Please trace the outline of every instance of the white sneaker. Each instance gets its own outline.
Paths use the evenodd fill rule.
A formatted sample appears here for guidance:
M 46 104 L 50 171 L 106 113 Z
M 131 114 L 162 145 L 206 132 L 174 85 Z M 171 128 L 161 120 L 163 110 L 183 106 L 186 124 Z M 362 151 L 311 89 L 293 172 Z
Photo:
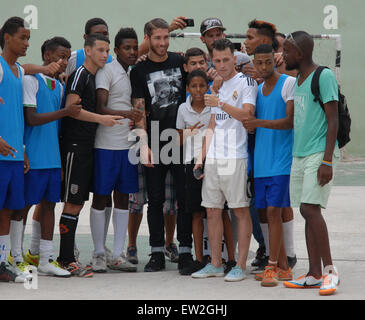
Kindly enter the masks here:
M 137 270 L 137 266 L 129 262 L 122 254 L 122 255 L 117 258 L 118 259 L 113 260 L 113 262 L 109 267 L 110 269 L 122 271 L 132 272 L 136 272 Z
M 319 292 L 320 295 L 331 295 L 336 291 L 338 286 L 340 282 L 337 269 L 335 266 L 329 265 L 324 268 L 322 285 L 321 286 Z
M 26 262 L 15 262 L 17 263 L 13 263 L 12 270 L 13 268 L 13 271 L 19 278 L 19 282 L 23 282 L 23 278 L 28 281 L 32 280 L 32 276 L 31 272 L 37 270 L 37 268 L 33 266 Z M 14 281 L 17 282 L 18 282 L 18 281 Z
M 106 260 L 106 264 L 108 267 L 112 264 L 114 260 L 112 251 L 108 248 L 105 245 L 105 252 Z
M 92 265 L 92 269 L 94 272 L 101 273 L 105 273 L 107 270 L 106 258 L 105 254 L 98 254 L 100 255 L 93 254 L 91 265 Z
M 39 264 L 37 270 L 39 275 L 42 276 L 50 276 L 61 277 L 66 278 L 71 277 L 71 273 L 66 270 L 65 270 L 59 265 L 57 261 L 54 261 L 50 260 L 50 262 L 44 265 Z

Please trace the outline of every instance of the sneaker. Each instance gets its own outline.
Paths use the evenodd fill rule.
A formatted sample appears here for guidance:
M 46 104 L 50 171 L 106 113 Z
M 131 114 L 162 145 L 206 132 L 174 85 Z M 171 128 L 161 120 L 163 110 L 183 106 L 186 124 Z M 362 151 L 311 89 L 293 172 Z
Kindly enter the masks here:
M 256 252 L 256 256 L 254 260 L 252 261 L 251 266 L 256 267 L 260 266 L 262 261 L 265 257 L 265 254 L 266 250 L 265 246 L 259 246 L 259 247 Z
M 165 269 L 165 257 L 163 252 L 154 252 L 150 254 L 151 257 L 149 261 L 144 268 L 144 272 L 156 272 L 161 271 Z
M 322 284 L 320 288 L 319 293 L 321 295 L 330 295 L 334 294 L 337 289 L 337 288 L 340 283 L 338 272 L 335 266 L 333 266 L 329 265 L 324 268 L 324 272 Z
M 277 286 L 278 284 L 278 273 L 276 268 L 272 266 L 266 266 L 265 269 L 262 281 L 261 282 L 261 286 L 266 287 L 270 287 Z
M 123 271 L 128 272 L 135 272 L 137 271 L 137 267 L 133 264 L 129 262 L 123 254 L 122 255 L 118 257 L 119 258 L 113 260 L 113 262 L 109 267 L 110 269 L 115 270 Z
M 239 266 L 236 266 L 232 267 L 228 274 L 225 276 L 224 280 L 228 282 L 232 282 L 241 281 L 245 279 L 246 277 L 245 271 Z
M 290 267 L 288 270 L 284 270 L 280 268 L 277 268 L 278 278 L 279 281 L 288 281 L 293 279 L 292 269 L 291 271 Z M 264 277 L 264 272 L 262 273 L 256 274 L 254 278 L 258 281 L 262 281 L 262 280 Z
M 287 256 L 287 258 L 290 269 L 293 269 L 297 262 L 297 260 L 296 255 L 293 257 L 291 257 Z
M 39 253 L 38 255 L 32 255 L 29 249 L 24 256 L 24 261 L 30 264 L 31 265 L 32 265 L 37 267 L 39 263 L 40 257 Z
M 93 277 L 93 271 L 88 268 L 87 268 L 80 263 L 75 261 L 75 262 L 66 263 L 66 264 L 61 263 L 58 261 L 62 268 L 70 272 L 71 276 L 75 276 L 87 278 Z
M 62 268 L 61 267 L 58 262 L 53 260 L 49 260 L 49 263 L 48 263 L 44 265 L 38 265 L 37 271 L 40 276 L 52 276 L 64 278 L 67 278 L 71 277 L 71 273 L 68 271 Z
M 298 278 L 294 280 L 290 281 L 284 281 L 284 286 L 288 288 L 302 289 L 311 288 L 318 288 L 318 290 L 321 286 L 322 281 L 322 277 L 319 279 L 317 279 L 312 276 L 303 275 Z
M 14 268 L 4 262 L 3 261 L 0 265 L 0 281 L 5 282 L 9 282 L 11 281 L 17 283 L 24 283 L 28 281 L 30 281 L 22 274 L 18 275 L 15 271 Z
M 97 255 L 94 253 L 91 261 L 92 271 L 96 272 L 97 273 L 103 273 L 107 272 L 107 267 L 106 256 L 105 254 L 101 254 Z
M 211 258 L 210 255 L 204 255 L 203 258 L 203 264 L 206 265 L 211 262 Z
M 194 261 L 192 255 L 189 253 L 180 253 L 179 257 L 178 266 L 179 273 L 182 275 L 191 275 L 191 274 L 200 270 L 204 267 L 204 264 L 198 261 Z
M 177 249 L 177 247 L 175 243 L 170 243 L 169 246 L 165 247 L 165 252 L 164 250 L 165 256 L 169 258 L 171 262 L 176 263 L 180 262 L 179 261 L 179 253 Z
M 224 270 L 223 266 L 219 267 L 216 267 L 210 263 L 208 263 L 204 268 L 196 272 L 191 275 L 194 278 L 199 278 L 218 277 L 223 277 L 224 275 Z
M 251 273 L 254 274 L 261 273 L 265 271 L 265 268 L 268 264 L 269 257 L 267 256 L 264 257 L 264 258 L 260 260 L 260 264 L 255 268 L 251 270 Z
M 135 246 L 131 246 L 127 248 L 127 250 L 126 257 L 129 262 L 133 264 L 138 264 L 137 248 Z
M 17 263 L 13 263 L 12 268 L 13 268 L 13 272 L 18 276 L 24 277 L 25 279 L 29 281 L 32 280 L 32 270 L 36 271 L 35 270 L 37 269 L 33 266 L 32 266 L 26 262 L 15 262 Z
M 111 250 L 105 246 L 105 252 L 106 262 L 106 266 L 108 267 L 113 263 L 114 259 L 113 254 Z
M 232 260 L 229 261 L 224 264 L 224 273 L 227 274 L 232 270 L 232 268 L 236 266 L 236 261 Z

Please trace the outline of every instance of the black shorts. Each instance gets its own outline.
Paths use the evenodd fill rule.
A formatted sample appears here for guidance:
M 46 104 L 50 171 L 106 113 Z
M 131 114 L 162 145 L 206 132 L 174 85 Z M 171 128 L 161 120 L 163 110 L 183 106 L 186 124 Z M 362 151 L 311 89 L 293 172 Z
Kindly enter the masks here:
M 186 196 L 185 200 L 186 200 L 185 210 L 192 213 L 197 212 L 204 212 L 207 210 L 201 206 L 202 198 L 202 183 L 203 179 L 198 180 L 194 177 L 193 173 L 193 169 L 195 165 L 194 163 L 190 164 L 185 164 L 185 180 Z
M 64 202 L 71 203 L 77 205 L 82 205 L 85 201 L 89 200 L 89 194 L 92 190 L 94 156 L 93 146 L 87 146 L 76 144 L 69 144 L 65 143 L 61 145 L 61 160 L 63 172 L 63 176 L 61 194 L 61 200 Z

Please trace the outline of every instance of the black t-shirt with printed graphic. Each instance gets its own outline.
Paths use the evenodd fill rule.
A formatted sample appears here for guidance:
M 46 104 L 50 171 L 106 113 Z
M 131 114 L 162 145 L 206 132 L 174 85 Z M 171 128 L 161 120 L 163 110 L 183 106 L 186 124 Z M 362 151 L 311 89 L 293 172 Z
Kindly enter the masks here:
M 163 129 L 176 128 L 177 110 L 181 103 L 185 102 L 186 96 L 186 76 L 183 67 L 184 59 L 179 54 L 168 52 L 168 58 L 162 62 L 154 62 L 148 58 L 144 61 L 137 64 L 131 72 L 132 98 L 144 98 L 147 117 L 147 131 L 150 136 L 151 129 L 151 121 L 158 121 L 160 133 Z

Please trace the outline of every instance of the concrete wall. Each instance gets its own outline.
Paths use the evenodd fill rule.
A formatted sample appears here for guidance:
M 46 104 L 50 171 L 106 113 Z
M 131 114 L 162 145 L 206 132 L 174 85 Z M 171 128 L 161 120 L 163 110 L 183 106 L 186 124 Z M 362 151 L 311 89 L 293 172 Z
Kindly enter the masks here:
M 199 24 L 205 17 L 216 16 L 221 18 L 229 33 L 242 33 L 246 31 L 248 21 L 254 18 L 271 21 L 276 24 L 279 30 L 284 33 L 299 30 L 304 30 L 312 34 L 337 33 L 342 34 L 342 57 L 341 78 L 342 90 L 347 97 L 353 120 L 352 133 L 352 141 L 348 146 L 348 151 L 354 156 L 365 156 L 365 139 L 361 138 L 365 131 L 363 121 L 365 117 L 363 80 L 362 73 L 365 69 L 363 23 L 363 13 L 365 9 L 365 1 L 361 0 L 265 0 L 258 1 L 238 0 L 184 0 L 180 1 L 172 0 L 158 0 L 150 1 L 134 0 L 128 2 L 124 0 L 106 0 L 102 1 L 88 0 L 65 0 L 61 1 L 51 0 L 1 0 L 0 21 L 1 25 L 8 17 L 15 15 L 24 17 L 33 16 L 37 29 L 31 31 L 31 43 L 27 57 L 21 59 L 21 63 L 28 62 L 40 63 L 40 47 L 44 40 L 55 35 L 64 35 L 72 44 L 74 49 L 81 48 L 84 25 L 87 19 L 99 16 L 104 18 L 108 22 L 112 39 L 119 28 L 123 26 L 133 26 L 142 40 L 144 23 L 152 18 L 161 17 L 170 22 L 175 16 L 182 15 L 195 19 L 195 27 L 185 30 L 189 32 L 199 32 Z M 323 22 L 329 14 L 324 12 L 324 8 L 329 5 L 337 7 L 338 17 L 338 24 L 337 29 L 326 29 Z M 179 41 L 173 41 L 170 49 L 179 49 Z M 327 53 L 333 56 L 334 52 Z M 24 13 L 25 9 L 31 10 Z

